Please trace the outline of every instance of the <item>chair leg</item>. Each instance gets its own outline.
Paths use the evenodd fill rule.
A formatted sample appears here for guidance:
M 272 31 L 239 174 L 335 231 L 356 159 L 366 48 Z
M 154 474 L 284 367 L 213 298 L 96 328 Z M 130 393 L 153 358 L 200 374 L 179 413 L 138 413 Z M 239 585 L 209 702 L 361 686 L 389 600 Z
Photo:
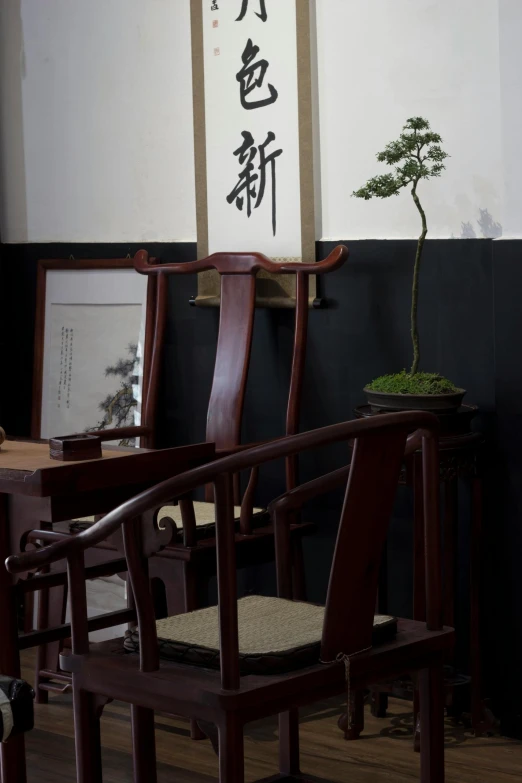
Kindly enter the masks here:
M 183 572 L 184 580 L 184 612 L 190 612 L 199 608 L 198 593 L 198 576 L 194 568 L 189 564 L 185 563 Z M 192 740 L 199 741 L 206 739 L 206 735 L 195 720 L 190 720 L 190 735 Z
M 420 741 L 421 771 L 421 783 L 444 783 L 444 704 L 445 700 L 443 667 L 442 661 L 438 661 L 429 668 L 421 671 L 419 676 L 420 694 L 421 733 Z
M 371 712 L 372 716 L 379 718 L 387 718 L 388 700 L 388 695 L 389 694 L 377 691 L 373 691 L 371 699 Z
M 149 575 L 151 579 L 156 578 L 161 580 L 164 584 L 168 616 L 172 616 L 192 611 L 198 608 L 198 577 L 195 570 L 182 561 L 164 558 L 152 558 L 149 562 Z M 192 740 L 203 740 L 207 737 L 200 728 L 195 720 L 190 720 L 190 734 Z
M 420 712 L 419 678 L 419 673 L 417 672 L 412 673 L 413 691 L 413 748 L 414 752 L 419 753 L 420 751 L 420 723 L 421 719 Z
M 224 717 L 222 722 L 219 726 L 219 783 L 244 783 L 244 749 L 243 726 L 234 713 L 227 713 Z
M 131 705 L 132 742 L 134 777 L 134 783 L 156 783 L 157 779 L 154 716 L 153 710 L 135 705 Z
M 364 705 L 365 695 L 364 690 L 359 689 L 353 693 L 353 702 L 351 710 L 351 720 L 349 721 L 347 712 L 342 713 L 338 721 L 338 726 L 344 734 L 346 740 L 351 741 L 359 739 L 361 733 L 364 729 Z
M 74 727 L 75 733 L 77 783 L 102 783 L 102 773 L 100 727 L 100 721 L 96 709 L 94 695 L 73 686 Z
M 294 708 L 287 712 L 279 714 L 279 768 L 281 774 L 292 775 L 300 775 L 299 734 L 299 714 L 298 709 Z
M 189 564 L 184 563 L 184 586 L 185 604 L 184 608 L 185 612 L 190 612 L 198 609 L 198 577 L 194 568 Z M 195 720 L 190 720 L 190 735 L 192 740 L 199 741 L 206 739 L 206 735 Z
M 152 557 L 149 561 L 149 575 L 150 579 L 156 578 L 162 581 L 165 588 L 165 593 L 168 615 L 172 616 L 186 612 L 184 584 L 184 562 L 168 558 Z
M 306 599 L 306 584 L 302 538 L 299 536 L 295 536 L 292 542 L 292 582 L 293 596 L 294 600 L 305 601 Z
M 34 605 L 35 607 L 34 596 L 35 596 L 34 592 L 27 592 L 24 597 L 24 633 L 28 633 L 34 630 Z
M 67 597 L 67 590 L 65 586 L 58 586 L 41 590 L 38 597 L 38 629 L 42 630 L 63 624 L 65 620 Z M 39 672 L 44 669 L 54 671 L 59 671 L 59 656 L 62 646 L 60 641 L 43 645 L 38 648 L 37 655 L 35 678 L 35 703 L 44 704 L 48 702 L 48 691 L 41 688 L 40 685 L 43 681 Z

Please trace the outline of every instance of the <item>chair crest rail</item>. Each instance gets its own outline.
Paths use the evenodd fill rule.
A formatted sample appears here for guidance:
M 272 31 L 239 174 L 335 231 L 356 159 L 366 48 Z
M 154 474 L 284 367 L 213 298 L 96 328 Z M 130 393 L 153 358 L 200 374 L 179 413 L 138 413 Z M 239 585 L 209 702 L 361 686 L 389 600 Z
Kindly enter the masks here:
M 175 273 L 190 274 L 215 269 L 221 274 L 248 274 L 255 275 L 261 270 L 274 274 L 323 274 L 332 272 L 341 267 L 347 259 L 349 254 L 345 245 L 339 245 L 323 261 L 310 263 L 276 263 L 263 254 L 254 252 L 248 253 L 215 253 L 203 259 L 187 262 L 162 264 L 154 263 L 156 259 L 148 257 L 148 253 L 144 250 L 139 251 L 134 258 L 134 263 L 136 271 L 142 274 L 151 275 Z

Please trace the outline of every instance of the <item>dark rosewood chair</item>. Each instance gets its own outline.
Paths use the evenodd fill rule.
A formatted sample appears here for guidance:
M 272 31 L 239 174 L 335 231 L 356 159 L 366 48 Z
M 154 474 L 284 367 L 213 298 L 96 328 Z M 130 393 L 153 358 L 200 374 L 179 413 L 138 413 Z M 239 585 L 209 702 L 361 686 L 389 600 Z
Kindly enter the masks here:
M 323 261 L 310 264 L 297 263 L 279 264 L 258 253 L 219 253 L 198 261 L 178 264 L 158 264 L 143 250 L 136 254 L 134 261 L 138 273 L 154 276 L 155 285 L 151 286 L 150 310 L 154 313 L 154 330 L 149 332 L 150 344 L 144 354 L 151 359 L 144 372 L 142 427 L 110 430 L 111 440 L 139 436 L 141 447 L 155 448 L 155 429 L 167 310 L 167 279 L 169 275 L 188 274 L 215 270 L 221 278 L 220 324 L 213 380 L 207 416 L 207 441 L 215 443 L 217 451 L 226 455 L 246 447 L 240 445 L 240 435 L 254 324 L 256 276 L 261 271 L 279 275 L 296 275 L 295 332 L 286 418 L 285 435 L 295 434 L 298 430 L 301 395 L 304 373 L 309 303 L 309 276 L 324 274 L 340 268 L 348 257 L 347 249 L 340 245 Z M 211 487 L 205 487 L 205 501 L 194 501 L 189 497 L 181 497 L 177 505 L 167 505 L 158 512 L 159 519 L 168 518 L 175 523 L 169 526 L 172 536 L 168 546 L 149 562 L 149 576 L 164 584 L 169 615 L 197 609 L 199 589 L 216 573 L 216 548 L 215 514 Z M 243 499 L 240 494 L 238 473 L 233 478 L 234 515 L 236 520 L 237 565 L 241 567 L 274 560 L 273 528 L 264 509 L 254 509 L 253 499 L 257 481 L 257 471 L 253 470 Z M 291 530 L 292 562 L 295 596 L 304 598 L 304 589 L 301 537 L 313 531 L 313 524 L 293 524 Z M 43 629 L 62 621 L 65 609 L 63 592 L 52 589 L 41 606 L 39 628 Z M 57 689 L 50 681 L 50 674 L 57 669 L 58 643 L 41 647 L 38 658 L 37 683 L 48 689 Z M 90 553 L 90 560 L 104 563 L 121 550 L 121 540 L 118 536 L 102 545 L 106 552 Z M 297 458 L 293 454 L 286 459 L 286 489 L 294 487 L 298 480 Z M 32 540 L 49 540 L 33 533 Z M 73 525 L 73 531 L 90 524 Z
M 298 433 L 301 397 L 305 364 L 309 303 L 309 276 L 325 274 L 341 267 L 349 256 L 345 246 L 339 246 L 322 262 L 310 264 L 297 263 L 279 264 L 258 253 L 217 253 L 201 260 L 179 264 L 160 264 L 151 262 L 144 250 L 135 256 L 135 267 L 139 273 L 156 276 L 157 294 L 161 302 L 169 275 L 217 272 L 221 277 L 220 315 L 219 332 L 212 387 L 208 407 L 206 440 L 214 443 L 218 454 L 228 454 L 245 447 L 240 445 L 242 420 L 253 333 L 257 274 L 262 271 L 277 275 L 296 275 L 295 331 L 286 417 L 285 435 Z M 214 550 L 216 545 L 215 516 L 212 487 L 206 486 L 204 501 L 195 501 L 188 497 L 179 499 L 179 505 L 162 508 L 160 517 L 165 515 L 175 522 L 175 534 L 169 546 L 148 564 L 151 578 L 159 578 L 165 586 L 169 615 L 197 609 L 198 588 L 216 574 Z M 233 497 L 236 528 L 237 564 L 240 568 L 274 560 L 273 528 L 264 510 L 255 508 L 253 503 L 257 482 L 257 470 L 253 469 L 245 493 L 241 496 L 238 473 L 233 478 Z M 292 567 L 295 595 L 305 598 L 301 541 L 302 536 L 312 531 L 314 526 L 294 524 L 291 530 L 293 556 Z M 158 310 L 158 331 L 151 369 L 151 389 L 157 388 L 165 314 Z M 293 455 L 286 460 L 286 488 L 292 489 L 298 482 L 297 458 Z
M 298 707 L 347 691 L 348 704 L 352 693 L 377 681 L 414 671 L 419 672 L 422 724 L 421 747 L 421 783 L 444 783 L 443 717 L 444 713 L 443 656 L 453 642 L 453 630 L 442 627 L 440 530 L 439 521 L 437 420 L 431 413 L 407 412 L 340 424 L 264 444 L 192 470 L 143 492 L 74 538 L 7 559 L 7 568 L 12 574 L 67 558 L 72 610 L 72 653 L 61 661 L 73 678 L 78 783 L 98 783 L 102 781 L 99 718 L 103 705 L 113 698 L 131 703 L 135 782 L 155 783 L 154 711 L 174 712 L 217 727 L 220 783 L 244 783 L 243 727 L 247 722 L 279 713 L 280 774 L 269 780 L 306 781 L 299 768 Z M 140 517 L 166 502 L 212 482 L 215 493 L 219 606 L 156 621 L 147 567 L 154 537 L 159 548 L 162 531 L 152 527 L 145 536 Z M 288 491 L 268 506 L 275 530 L 279 598 L 237 597 L 235 528 L 233 512 L 233 474 L 275 459 L 291 457 L 306 449 L 353 441 L 352 465 Z M 425 516 L 427 623 L 374 616 L 380 562 L 408 435 L 416 430 L 422 440 Z M 343 482 L 346 487 L 325 607 L 290 600 L 290 532 L 293 516 L 308 501 Z M 128 633 L 126 639 L 89 646 L 87 629 L 84 569 L 84 551 L 122 528 L 138 630 Z

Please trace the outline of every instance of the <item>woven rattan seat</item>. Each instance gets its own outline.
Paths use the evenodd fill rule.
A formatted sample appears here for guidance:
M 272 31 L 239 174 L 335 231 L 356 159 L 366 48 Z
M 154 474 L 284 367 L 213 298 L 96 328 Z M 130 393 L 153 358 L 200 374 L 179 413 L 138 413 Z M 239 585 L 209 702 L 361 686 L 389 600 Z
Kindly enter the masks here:
M 278 598 L 254 595 L 238 600 L 239 649 L 240 665 L 243 674 L 275 674 L 293 670 L 318 663 L 319 659 L 325 609 L 321 606 Z M 220 652 L 218 608 L 215 606 L 158 620 L 156 624 L 161 657 L 167 660 L 219 669 Z M 374 619 L 373 643 L 377 644 L 389 640 L 396 634 L 397 622 L 395 618 L 378 614 Z M 135 652 L 139 651 L 139 632 L 135 630 L 127 633 L 124 644 L 128 651 Z
M 215 525 L 215 504 L 211 502 L 197 501 L 193 501 L 194 511 L 198 536 L 205 536 L 214 535 Z M 182 524 L 181 509 L 179 505 L 174 506 L 163 506 L 160 512 L 159 518 L 166 516 L 170 517 L 175 523 L 178 530 L 182 531 Z M 252 515 L 252 527 L 257 527 L 267 520 L 266 511 L 260 508 L 254 508 Z M 241 506 L 234 506 L 234 516 L 236 524 L 239 525 Z
M 196 522 L 196 526 L 199 538 L 209 537 L 214 535 L 215 527 L 215 504 L 210 502 L 198 501 L 193 501 L 194 511 Z M 182 520 L 181 509 L 179 505 L 170 505 L 161 507 L 159 514 L 159 518 L 168 517 L 175 523 L 178 531 L 182 532 Z M 251 517 L 252 527 L 258 527 L 267 522 L 267 518 L 265 509 L 259 508 L 253 508 Z M 94 516 L 78 518 L 72 524 L 70 529 L 74 532 L 88 527 L 96 521 Z M 237 527 L 239 525 L 241 506 L 234 506 L 234 516 Z M 59 529 L 56 525 L 55 529 Z

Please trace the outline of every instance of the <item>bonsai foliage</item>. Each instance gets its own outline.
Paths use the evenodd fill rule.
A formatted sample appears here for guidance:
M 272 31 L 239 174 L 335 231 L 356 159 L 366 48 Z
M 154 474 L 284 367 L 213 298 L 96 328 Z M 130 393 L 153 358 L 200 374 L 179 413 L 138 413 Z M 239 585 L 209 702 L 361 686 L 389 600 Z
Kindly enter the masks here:
M 393 167 L 395 171 L 374 177 L 351 195 L 368 200 L 375 197 L 384 198 L 397 195 L 405 188 L 411 186 L 411 195 L 421 217 L 422 230 L 418 240 L 415 259 L 412 288 L 411 313 L 411 333 L 413 348 L 413 362 L 409 375 L 415 375 L 418 371 L 420 359 L 420 350 L 417 317 L 420 266 L 424 243 L 428 230 L 426 216 L 417 193 L 417 189 L 420 181 L 439 176 L 445 168 L 444 161 L 448 156 L 441 147 L 442 140 L 440 135 L 430 130 L 429 122 L 421 117 L 409 118 L 398 140 L 390 142 L 383 151 L 377 154 L 377 160 Z

